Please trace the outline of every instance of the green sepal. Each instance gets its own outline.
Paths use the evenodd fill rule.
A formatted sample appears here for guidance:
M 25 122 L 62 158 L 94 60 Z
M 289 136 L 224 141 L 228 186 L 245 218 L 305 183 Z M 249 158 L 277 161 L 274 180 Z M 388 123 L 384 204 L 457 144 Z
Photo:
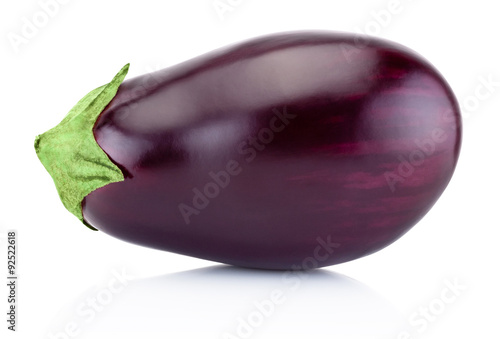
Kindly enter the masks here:
M 99 115 L 115 96 L 129 69 L 128 63 L 118 73 L 111 82 L 95 89 L 80 100 L 57 126 L 42 134 L 37 136 L 35 140 L 35 149 L 38 157 L 46 169 L 52 177 L 61 200 L 65 207 L 90 229 L 96 230 L 84 221 L 82 211 L 82 201 L 91 192 L 110 183 L 123 181 L 124 177 L 122 172 L 110 159 L 97 143 L 93 133 L 93 127 Z

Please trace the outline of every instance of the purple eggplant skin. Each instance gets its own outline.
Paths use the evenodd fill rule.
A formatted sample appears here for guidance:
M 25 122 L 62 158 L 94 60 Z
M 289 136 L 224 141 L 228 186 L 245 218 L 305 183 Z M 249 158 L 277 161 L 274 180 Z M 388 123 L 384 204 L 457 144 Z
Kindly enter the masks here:
M 227 47 L 163 70 L 126 80 L 94 125 L 94 134 L 98 143 L 125 175 L 124 181 L 107 185 L 92 192 L 82 202 L 84 220 L 97 229 L 128 242 L 195 257 L 244 267 L 268 269 L 308 269 L 346 262 L 378 251 L 401 237 L 429 211 L 449 183 L 457 163 L 461 141 L 461 120 L 458 104 L 448 84 L 433 66 L 416 53 L 398 44 L 373 38 L 360 39 L 355 35 L 313 31 L 274 34 Z

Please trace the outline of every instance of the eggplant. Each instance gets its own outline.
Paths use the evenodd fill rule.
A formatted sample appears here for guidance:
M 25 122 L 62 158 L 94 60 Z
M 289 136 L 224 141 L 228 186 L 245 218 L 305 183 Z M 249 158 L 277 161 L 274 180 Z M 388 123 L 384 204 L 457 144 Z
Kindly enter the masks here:
M 307 269 L 337 264 L 366 256 L 387 246 L 403 235 L 427 213 L 448 185 L 457 163 L 461 141 L 461 118 L 456 98 L 441 74 L 425 59 L 404 46 L 384 40 L 331 32 L 307 31 L 282 33 L 257 38 L 217 50 L 172 67 L 123 81 L 128 70 L 127 64 L 110 83 L 88 93 L 57 127 L 37 137 L 35 144 L 38 156 L 52 176 L 65 206 L 89 227 L 131 243 L 237 266 L 266 269 Z

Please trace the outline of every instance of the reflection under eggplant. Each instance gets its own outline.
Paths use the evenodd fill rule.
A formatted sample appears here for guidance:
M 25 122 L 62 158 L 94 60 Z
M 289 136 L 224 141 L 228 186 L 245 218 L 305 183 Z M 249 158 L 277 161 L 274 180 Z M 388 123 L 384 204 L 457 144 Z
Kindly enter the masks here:
M 80 333 L 79 338 L 97 338 L 110 334 L 127 336 L 148 334 L 148 338 L 194 338 L 274 338 L 278 337 L 295 338 L 315 337 L 322 338 L 395 338 L 404 320 L 402 316 L 388 301 L 365 285 L 349 277 L 327 270 L 295 271 L 265 271 L 219 265 L 131 281 L 123 290 L 115 295 L 110 303 L 90 321 L 80 317 L 79 326 Z M 69 310 L 77 310 L 78 304 L 90 296 L 86 294 L 76 298 L 74 305 L 69 305 Z M 64 326 L 69 319 L 56 319 L 51 327 L 55 330 Z M 79 315 L 73 314 L 75 320 Z

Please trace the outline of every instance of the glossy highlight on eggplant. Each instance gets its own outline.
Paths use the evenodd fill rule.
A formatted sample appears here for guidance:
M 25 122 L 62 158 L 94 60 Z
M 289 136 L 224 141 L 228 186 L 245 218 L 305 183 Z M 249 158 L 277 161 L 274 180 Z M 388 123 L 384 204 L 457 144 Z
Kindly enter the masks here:
M 233 265 L 267 269 L 315 268 L 350 261 L 382 249 L 402 236 L 429 211 L 449 183 L 457 163 L 461 140 L 461 124 L 459 108 L 449 85 L 431 64 L 413 51 L 391 42 L 370 38 L 360 47 L 354 35 L 326 32 L 295 32 L 270 35 L 223 48 L 172 67 L 124 81 L 115 96 L 99 116 L 93 128 L 95 139 L 113 163 L 121 169 L 125 179 L 99 188 L 86 196 L 82 203 L 83 219 L 91 226 L 117 238 L 140 245 Z

